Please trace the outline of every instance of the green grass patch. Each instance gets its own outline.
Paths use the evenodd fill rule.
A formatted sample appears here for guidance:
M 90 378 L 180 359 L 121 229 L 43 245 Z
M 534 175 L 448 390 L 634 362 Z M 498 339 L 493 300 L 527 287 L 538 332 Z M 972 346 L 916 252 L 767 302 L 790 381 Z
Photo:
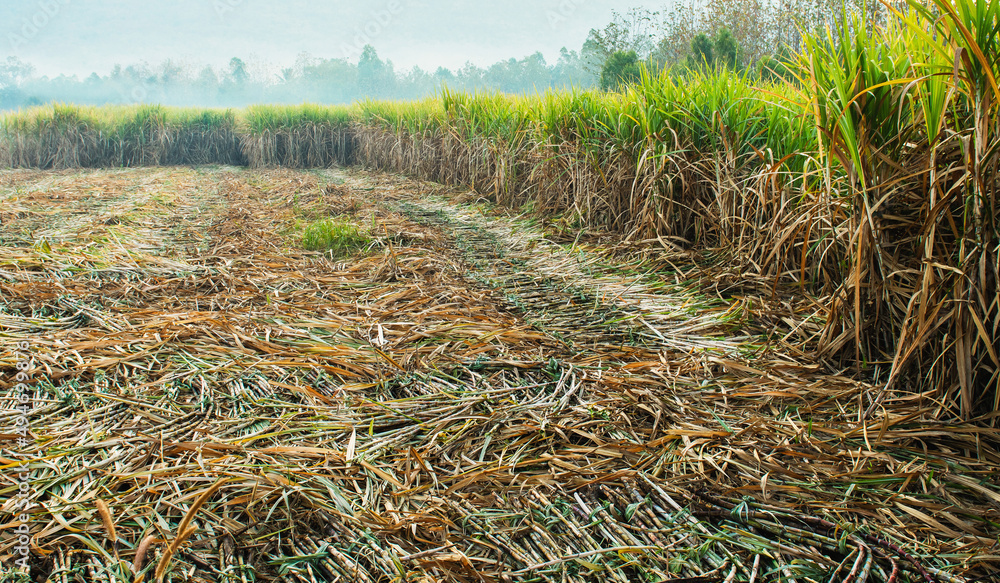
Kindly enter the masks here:
M 311 251 L 320 251 L 329 252 L 335 256 L 347 256 L 364 249 L 371 243 L 371 238 L 356 225 L 342 220 L 327 219 L 315 222 L 306 227 L 303 236 L 302 243 L 304 248 Z

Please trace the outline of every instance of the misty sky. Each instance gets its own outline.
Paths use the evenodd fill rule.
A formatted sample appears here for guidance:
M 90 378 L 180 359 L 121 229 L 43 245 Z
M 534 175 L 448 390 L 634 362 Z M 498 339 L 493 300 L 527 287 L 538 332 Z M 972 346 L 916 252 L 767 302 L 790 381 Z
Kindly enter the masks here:
M 0 59 L 12 54 L 35 65 L 38 75 L 108 73 L 115 63 L 130 64 L 142 61 L 155 65 L 170 57 L 192 64 L 224 65 L 231 57 L 256 58 L 276 66 L 291 66 L 303 51 L 315 57 L 357 59 L 364 44 L 374 44 L 382 58 L 391 59 L 399 71 L 419 66 L 430 71 L 441 65 L 455 70 L 469 60 L 482 67 L 513 56 L 519 58 L 540 50 L 552 64 L 563 46 L 578 51 L 591 28 L 603 28 L 611 19 L 613 9 L 624 12 L 631 7 L 661 8 L 665 0 L 506 0 L 479 2 L 458 0 L 288 1 L 248 0 L 3 0 L 0 4 Z

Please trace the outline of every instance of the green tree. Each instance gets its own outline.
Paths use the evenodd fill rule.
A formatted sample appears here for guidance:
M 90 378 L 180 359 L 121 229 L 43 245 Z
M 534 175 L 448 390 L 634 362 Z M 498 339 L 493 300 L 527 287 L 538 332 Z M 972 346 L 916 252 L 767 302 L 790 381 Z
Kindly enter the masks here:
M 692 67 L 705 66 L 710 66 L 715 62 L 714 49 L 714 44 L 705 33 L 700 33 L 693 38 L 692 43 L 692 53 L 690 57 Z
M 714 42 L 714 54 L 717 61 L 725 65 L 731 69 L 735 69 L 737 65 L 738 51 L 738 44 L 734 36 L 727 28 L 723 27 L 717 32 Z
M 18 86 L 24 81 L 31 77 L 34 72 L 34 67 L 28 63 L 22 61 L 16 57 L 10 56 L 4 62 L 0 62 L 0 87 L 5 87 Z
M 296 79 L 297 86 L 295 93 L 298 99 L 307 99 L 325 103 L 345 103 L 350 102 L 360 97 L 357 90 L 359 83 L 359 69 L 344 59 L 318 59 L 314 61 L 303 62 L 303 68 L 302 75 Z
M 654 36 L 654 21 L 660 14 L 641 8 L 634 8 L 623 14 L 613 11 L 613 20 L 602 30 L 592 28 L 580 54 L 584 67 L 596 75 L 616 52 L 634 51 L 644 59 L 655 49 Z
M 471 90 L 483 87 L 483 79 L 486 71 L 469 61 L 457 72 L 456 79 L 460 87 L 467 90 Z
M 370 97 L 387 97 L 392 95 L 395 88 L 396 78 L 391 62 L 383 61 L 379 58 L 375 49 L 372 45 L 365 45 L 358 66 L 358 86 L 363 96 Z
M 234 84 L 238 86 L 242 86 L 246 84 L 249 78 L 249 76 L 246 65 L 243 60 L 235 56 L 229 63 L 230 71 L 230 76 Z
M 446 85 L 454 82 L 455 78 L 455 74 L 449 69 L 442 67 L 438 67 L 434 74 L 434 78 L 436 83 L 440 85 Z
M 0 62 L 0 109 L 11 109 L 25 104 L 25 96 L 20 86 L 35 72 L 33 66 L 14 57 L 8 57 L 6 62 Z
M 600 74 L 600 87 L 605 90 L 612 90 L 624 85 L 638 81 L 641 77 L 641 68 L 638 56 L 635 51 L 619 51 L 612 54 L 605 63 Z
M 202 69 L 194 83 L 194 88 L 196 92 L 205 103 L 216 105 L 219 91 L 219 79 L 217 74 L 209 65 Z
M 576 51 L 571 51 L 564 47 L 560 51 L 560 56 L 558 61 L 552 70 L 552 83 L 554 87 L 568 88 L 569 87 L 583 87 L 592 86 L 596 83 L 596 78 L 594 74 L 584 66 L 584 62 Z

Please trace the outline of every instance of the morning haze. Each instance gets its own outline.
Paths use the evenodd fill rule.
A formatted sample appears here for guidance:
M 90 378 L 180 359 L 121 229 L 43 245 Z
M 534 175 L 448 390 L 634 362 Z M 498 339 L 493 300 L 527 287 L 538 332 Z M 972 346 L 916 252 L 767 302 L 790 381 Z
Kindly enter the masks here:
M 169 59 L 195 65 L 226 66 L 232 57 L 253 58 L 277 67 L 291 66 L 302 52 L 321 58 L 359 58 L 363 44 L 370 44 L 403 71 L 416 66 L 432 71 L 440 67 L 460 69 L 468 60 L 480 66 L 541 51 L 549 63 L 558 59 L 560 47 L 579 50 L 591 28 L 601 27 L 612 19 L 612 10 L 638 6 L 658 8 L 663 2 L 633 2 L 626 7 L 609 0 L 512 0 L 493 2 L 390 0 L 363 3 L 339 1 L 320 3 L 298 0 L 277 3 L 260 0 L 33 0 L 2 3 L 0 10 L 4 52 L 34 65 L 37 73 L 47 76 L 105 74 L 116 65 L 145 61 L 153 65 Z M 396 7 L 389 19 L 390 3 Z

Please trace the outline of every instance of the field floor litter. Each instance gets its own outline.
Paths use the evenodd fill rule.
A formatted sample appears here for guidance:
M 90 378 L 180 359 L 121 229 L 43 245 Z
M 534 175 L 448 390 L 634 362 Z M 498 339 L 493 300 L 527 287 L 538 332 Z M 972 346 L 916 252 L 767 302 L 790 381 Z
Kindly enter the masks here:
M 866 420 L 861 415 L 876 388 L 810 361 L 803 345 L 819 328 L 820 305 L 798 302 L 808 314 L 767 312 L 782 302 L 716 296 L 652 261 L 618 263 L 583 240 L 493 208 L 466 191 L 358 170 L 297 171 L 203 167 L 59 172 L 0 171 L 0 413 L 5 428 L 13 427 L 16 344 L 27 340 L 34 363 L 30 446 L 20 447 L 14 434 L 2 434 L 4 538 L 0 543 L 4 581 L 414 581 L 551 581 L 820 582 L 987 581 L 997 576 L 1000 554 L 1000 437 L 995 430 L 932 421 L 933 395 L 892 395 Z M 31 473 L 32 575 L 14 573 L 13 469 L 26 460 Z M 366 243 L 348 256 L 302 250 L 302 230 L 327 218 L 357 226 Z

